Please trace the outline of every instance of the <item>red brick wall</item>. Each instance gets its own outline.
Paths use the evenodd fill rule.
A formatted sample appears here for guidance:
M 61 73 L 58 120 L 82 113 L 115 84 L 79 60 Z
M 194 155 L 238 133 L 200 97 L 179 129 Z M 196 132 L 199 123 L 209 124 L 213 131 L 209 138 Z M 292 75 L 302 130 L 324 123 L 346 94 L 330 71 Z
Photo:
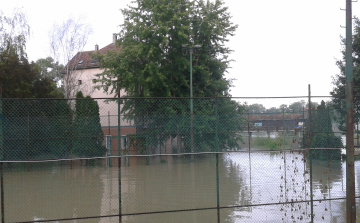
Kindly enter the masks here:
M 118 131 L 117 127 L 112 127 L 114 128 L 110 128 L 110 134 L 109 133 L 109 128 L 104 128 L 102 129 L 104 134 L 104 146 L 106 142 L 106 135 L 110 135 L 113 136 L 114 137 L 118 136 Z M 120 128 L 120 134 L 121 136 L 125 136 L 131 134 L 136 134 L 136 128 L 134 127 L 130 127 L 132 128 L 125 127 L 127 128 Z M 118 139 L 116 138 L 112 138 L 112 155 L 118 155 Z M 123 152 L 124 148 L 123 147 L 121 152 Z M 130 149 L 131 151 L 131 148 Z

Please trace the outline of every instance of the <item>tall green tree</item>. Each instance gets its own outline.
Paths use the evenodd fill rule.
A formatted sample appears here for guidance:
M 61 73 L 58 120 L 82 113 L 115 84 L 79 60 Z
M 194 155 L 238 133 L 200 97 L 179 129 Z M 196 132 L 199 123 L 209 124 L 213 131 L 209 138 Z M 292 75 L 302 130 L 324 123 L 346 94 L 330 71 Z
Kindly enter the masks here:
M 117 44 L 122 50 L 109 52 L 106 56 L 99 55 L 101 66 L 107 70 L 101 74 L 103 84 L 108 87 L 112 86 L 112 90 L 116 93 L 118 89 L 125 89 L 128 96 L 141 97 L 189 97 L 189 55 L 186 49 L 182 49 L 182 44 L 197 44 L 202 46 L 193 55 L 193 81 L 194 96 L 215 96 L 216 90 L 219 95 L 228 96 L 231 81 L 224 77 L 230 61 L 228 57 L 232 50 L 225 46 L 229 36 L 233 35 L 237 26 L 230 21 L 231 17 L 224 6 L 222 1 L 218 0 L 211 2 L 183 0 L 180 5 L 178 0 L 136 0 L 133 6 L 121 10 L 126 21 L 121 26 L 120 38 Z
M 0 10 L 0 87 L 2 87 L 2 97 L 0 115 L 0 125 L 3 135 L 3 158 L 7 160 L 32 159 L 34 158 L 38 159 L 42 157 L 52 158 L 65 157 L 69 154 L 68 134 L 72 115 L 70 107 L 65 101 L 45 100 L 36 100 L 40 98 L 58 98 L 64 97 L 58 90 L 52 78 L 45 77 L 41 76 L 40 70 L 38 65 L 28 61 L 26 50 L 26 43 L 29 36 L 30 28 L 27 22 L 25 13 L 16 8 L 12 16 L 4 15 Z M 19 98 L 32 98 L 32 100 L 22 100 Z M 10 100 L 6 98 L 17 98 Z
M 251 104 L 249 105 L 245 104 L 245 106 L 246 110 L 250 113 L 257 114 L 265 113 L 266 111 L 266 110 L 265 106 L 261 104 L 255 103 L 256 104 Z
M 237 26 L 231 22 L 231 17 L 222 0 L 211 1 L 174 0 L 135 0 L 131 6 L 121 10 L 124 16 L 124 22 L 121 26 L 120 38 L 116 43 L 119 49 L 103 55 L 97 55 L 101 66 L 105 71 L 99 75 L 99 79 L 106 91 L 116 93 L 119 89 L 123 89 L 127 92 L 126 96 L 139 97 L 190 97 L 190 62 L 192 63 L 193 81 L 193 97 L 230 96 L 229 91 L 231 80 L 224 78 L 230 63 L 228 57 L 232 50 L 225 45 L 229 36 L 233 36 Z M 181 129 L 189 129 L 189 100 L 178 101 L 134 100 L 126 100 L 121 113 L 133 114 L 134 120 L 137 127 L 137 135 L 145 131 L 155 133 L 159 131 L 153 138 L 156 144 L 163 142 L 171 135 L 175 134 L 180 137 Z M 200 136 L 207 130 L 215 135 L 214 118 L 209 119 L 205 118 L 209 111 L 213 111 L 212 115 L 215 114 L 215 102 L 196 100 L 194 104 L 194 134 L 197 140 L 205 143 Z M 231 142 L 227 139 L 239 139 L 235 136 L 240 128 L 240 118 L 232 118 L 233 127 L 221 142 Z M 228 109 L 226 114 L 238 114 L 239 105 L 229 100 L 224 100 L 217 105 Z M 190 61 L 189 50 L 181 47 L 185 44 L 202 46 L 192 54 L 192 61 Z M 182 137 L 186 140 L 185 144 L 189 145 L 190 132 L 183 132 Z M 210 144 L 216 145 L 214 141 L 208 140 L 206 148 L 213 148 Z M 167 113 L 170 117 L 164 117 Z
M 345 61 L 345 46 L 342 49 L 342 58 L 336 61 L 336 65 L 338 66 L 340 72 L 333 77 L 333 82 L 334 88 L 330 93 L 333 97 L 333 108 L 337 110 L 336 120 L 339 124 L 339 129 L 346 132 L 346 118 L 345 95 L 346 84 L 345 63 L 342 62 Z M 353 62 L 353 79 L 354 111 L 354 122 L 359 122 L 360 114 L 360 52 L 360 22 L 359 18 L 355 17 L 354 22 L 353 37 L 352 42 L 353 46 L 352 50 Z M 342 37 L 341 40 L 342 44 L 345 45 L 346 39 Z
M 303 148 L 339 148 L 337 149 L 323 149 L 311 150 L 311 157 L 315 159 L 320 159 L 327 160 L 325 159 L 338 160 L 341 158 L 341 152 L 340 150 L 343 146 L 342 142 L 340 138 L 335 136 L 332 127 L 332 121 L 329 108 L 326 106 L 324 101 L 321 101 L 321 104 L 316 107 L 313 107 L 311 113 L 311 117 L 308 117 L 305 128 L 305 135 L 303 143 Z
M 44 62 L 53 63 L 54 67 L 61 68 L 61 66 L 55 63 L 49 58 L 38 60 L 38 63 L 29 62 L 26 53 L 26 43 L 30 33 L 30 27 L 27 21 L 25 13 L 19 9 L 15 9 L 13 14 L 9 16 L 4 14 L 0 10 L 0 84 L 2 87 L 2 98 L 47 98 L 62 97 L 56 86 L 53 82 L 55 77 L 54 75 L 44 75 L 44 72 L 51 73 L 55 72 L 44 67 Z
M 5 15 L 0 9 L 0 87 L 3 87 L 3 97 L 25 97 L 29 95 L 31 90 L 32 81 L 37 77 L 37 73 L 33 66 L 27 61 L 26 46 L 27 39 L 30 34 L 30 27 L 27 21 L 25 13 L 18 9 L 14 9 L 13 15 Z
M 63 95 L 60 90 L 55 83 L 53 78 L 49 77 L 45 77 L 41 76 L 38 64 L 29 63 L 27 57 L 19 57 L 19 55 L 12 53 L 13 54 L 0 53 L 0 83 L 2 86 L 2 97 L 5 98 L 63 98 Z
M 6 15 L 0 10 L 0 54 L 10 55 L 15 54 L 19 56 L 19 58 L 26 57 L 26 45 L 27 39 L 30 34 L 30 27 L 27 21 L 26 15 L 20 8 L 15 8 L 12 15 Z
M 20 9 L 15 9 L 13 15 L 5 15 L 0 9 L 0 89 L 2 86 L 2 97 L 25 97 L 30 94 L 32 86 L 32 81 L 36 79 L 37 75 L 36 71 L 28 61 L 26 53 L 26 42 L 30 32 L 30 28 L 27 22 L 25 14 Z
M 91 99 L 90 96 L 84 97 L 81 91 L 77 93 L 76 98 L 79 100 L 76 100 L 74 117 L 73 130 L 73 154 L 82 157 L 89 157 L 100 156 L 104 155 L 106 150 L 104 146 L 102 145 L 103 141 L 103 133 L 100 122 L 99 109 L 97 102 Z
M 306 104 L 304 100 L 302 100 L 300 101 L 291 103 L 288 107 L 289 110 L 293 112 L 299 112 L 303 111 L 305 104 Z
M 0 53 L 0 83 L 2 87 L 3 98 L 28 98 L 32 97 L 33 85 L 34 81 L 38 79 L 39 75 L 38 70 L 34 67 L 32 63 L 29 63 L 26 57 L 20 57 L 15 53 L 8 54 L 5 52 Z
M 39 66 L 40 76 L 44 78 L 46 77 L 46 78 L 54 80 L 56 82 L 60 81 L 62 78 L 61 70 L 65 67 L 57 61 L 56 63 L 52 57 L 47 57 L 45 58 L 41 58 L 36 61 L 36 64 Z

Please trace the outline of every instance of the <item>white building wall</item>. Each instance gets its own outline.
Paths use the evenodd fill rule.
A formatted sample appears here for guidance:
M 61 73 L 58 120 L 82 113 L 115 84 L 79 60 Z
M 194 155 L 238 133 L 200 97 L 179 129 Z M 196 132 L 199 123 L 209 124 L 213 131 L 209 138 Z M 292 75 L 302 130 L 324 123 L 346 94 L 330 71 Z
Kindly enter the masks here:
M 94 76 L 103 72 L 100 68 L 94 68 L 92 69 L 86 69 L 82 70 L 82 74 L 79 77 L 83 86 L 80 88 L 84 95 L 85 96 L 90 96 L 97 101 L 99 106 L 100 120 L 102 127 L 106 127 L 108 126 L 113 127 L 118 126 L 118 104 L 113 100 L 115 95 L 117 96 L 115 92 L 110 95 L 111 89 L 110 87 L 106 93 L 102 88 L 98 90 L 94 88 L 101 83 L 95 83 L 92 81 L 98 77 Z M 120 122 L 121 127 L 134 126 L 131 122 L 121 119 L 121 124 Z M 122 96 L 126 94 L 124 90 L 121 90 L 120 95 Z M 99 98 L 106 98 L 109 100 L 103 99 L 96 99 Z M 122 104 L 120 108 L 122 110 Z

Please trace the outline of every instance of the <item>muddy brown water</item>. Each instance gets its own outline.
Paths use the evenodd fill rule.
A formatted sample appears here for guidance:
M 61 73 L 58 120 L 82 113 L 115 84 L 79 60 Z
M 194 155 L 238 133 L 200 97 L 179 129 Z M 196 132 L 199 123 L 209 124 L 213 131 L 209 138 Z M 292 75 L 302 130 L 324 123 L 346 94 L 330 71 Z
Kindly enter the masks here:
M 302 153 L 294 152 L 254 152 L 250 153 L 227 153 L 219 155 L 219 204 L 221 208 L 219 212 L 221 222 L 310 222 L 311 206 L 310 202 L 296 202 L 310 200 L 309 163 L 305 161 Z M 29 169 L 16 165 L 5 167 L 4 178 L 4 200 L 5 222 L 13 222 L 103 216 L 119 214 L 118 166 L 110 167 L 100 164 L 89 166 L 74 165 L 71 170 L 70 165 L 44 164 L 32 165 Z M 217 208 L 216 163 L 215 154 L 196 157 L 194 163 L 183 157 L 150 157 L 150 165 L 145 165 L 144 157 L 134 157 L 129 167 L 124 161 L 121 170 L 121 202 L 122 222 L 217 222 Z M 344 198 L 346 194 L 345 175 L 345 163 L 341 162 L 313 161 L 313 188 L 314 200 Z M 345 222 L 345 199 L 313 202 L 314 222 Z M 65 221 L 60 222 L 119 222 L 119 217 L 103 217 L 90 219 Z M 158 212 L 160 211 L 174 211 L 174 212 L 133 215 L 135 213 Z M 360 162 L 355 161 L 355 172 L 360 173 Z M 356 186 L 357 196 L 360 177 L 356 174 Z M 176 210 L 199 209 L 205 210 L 176 212 Z M 287 204 L 276 204 L 282 202 L 295 202 Z

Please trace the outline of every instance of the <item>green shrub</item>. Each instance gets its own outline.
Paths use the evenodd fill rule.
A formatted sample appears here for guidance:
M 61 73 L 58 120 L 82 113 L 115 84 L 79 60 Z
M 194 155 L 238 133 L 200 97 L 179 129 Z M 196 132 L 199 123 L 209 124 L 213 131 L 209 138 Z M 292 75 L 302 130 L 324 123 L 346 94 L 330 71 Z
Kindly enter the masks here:
M 277 150 L 282 149 L 284 145 L 289 145 L 289 142 L 285 140 L 283 139 L 285 138 L 278 136 L 280 137 L 273 138 L 259 137 L 255 137 L 253 140 L 253 142 L 256 147 L 265 148 L 272 150 Z

